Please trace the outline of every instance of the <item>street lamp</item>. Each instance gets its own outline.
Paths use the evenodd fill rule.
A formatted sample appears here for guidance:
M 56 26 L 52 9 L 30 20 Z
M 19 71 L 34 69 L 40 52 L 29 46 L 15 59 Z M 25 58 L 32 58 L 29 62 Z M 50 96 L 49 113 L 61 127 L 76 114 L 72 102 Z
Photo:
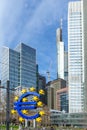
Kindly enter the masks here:
M 7 87 L 1 86 L 0 87 L 1 88 L 6 89 L 6 130 L 9 130 L 9 111 L 10 107 L 9 106 L 10 100 L 9 96 L 10 98 L 9 91 L 10 90 L 15 91 L 15 89 L 11 89 L 9 88 L 10 82 L 8 79 L 7 83 Z

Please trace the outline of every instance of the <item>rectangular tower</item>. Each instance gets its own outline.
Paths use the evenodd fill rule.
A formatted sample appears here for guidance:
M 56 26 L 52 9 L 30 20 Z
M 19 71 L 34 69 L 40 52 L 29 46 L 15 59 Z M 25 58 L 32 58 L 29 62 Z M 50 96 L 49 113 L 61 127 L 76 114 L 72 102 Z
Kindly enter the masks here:
M 20 80 L 20 86 L 28 87 L 32 86 L 36 87 L 36 50 L 33 48 L 32 48 L 29 46 L 22 43 L 18 44 L 18 45 L 15 49 L 20 55 L 20 60 L 19 58 L 20 66 L 19 65 L 20 74 L 19 72 L 20 76 L 19 74 Z
M 56 32 L 57 46 L 57 77 L 60 78 L 64 79 L 64 42 L 62 40 L 62 29 L 58 28 Z
M 84 49 L 84 83 L 83 81 L 84 89 L 84 111 L 87 112 L 87 0 L 82 0 L 83 2 L 83 26 L 84 30 L 82 31 L 84 31 L 83 36 L 84 46 L 83 51 Z
M 36 50 L 22 43 L 18 45 L 15 50 L 10 49 L 6 47 L 3 47 L 2 50 L 2 63 L 1 78 L 1 82 L 3 86 L 6 86 L 6 81 L 9 80 L 10 82 L 10 87 L 12 87 L 10 88 L 19 86 L 23 87 L 27 87 L 27 88 L 31 86 L 37 87 L 36 86 Z
M 78 1 L 74 2 L 69 2 L 68 11 L 68 64 L 69 80 L 69 112 L 72 113 L 83 112 L 84 110 L 84 84 L 83 86 L 84 80 L 84 52 L 83 35 L 83 2 L 81 1 Z
M 18 86 L 19 84 L 19 77 L 18 79 L 19 75 L 18 76 L 19 72 L 19 53 L 7 47 L 2 47 L 2 58 L 1 56 L 2 60 L 1 64 L 2 62 L 1 71 L 1 83 L 3 86 L 7 86 L 6 85 L 7 80 L 10 80 L 10 84 L 11 88 L 14 87 Z

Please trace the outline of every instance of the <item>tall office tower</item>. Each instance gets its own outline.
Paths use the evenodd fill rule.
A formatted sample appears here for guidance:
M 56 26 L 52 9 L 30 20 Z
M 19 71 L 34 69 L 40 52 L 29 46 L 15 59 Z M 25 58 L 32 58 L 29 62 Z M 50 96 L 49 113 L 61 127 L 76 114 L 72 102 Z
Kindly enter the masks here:
M 36 50 L 22 43 L 18 45 L 15 49 L 15 50 L 10 49 L 6 47 L 3 47 L 2 52 L 2 66 L 1 77 L 1 81 L 2 85 L 6 86 L 6 81 L 9 80 L 10 82 L 10 87 L 12 87 L 10 88 L 19 86 L 24 87 L 28 87 L 32 86 L 36 87 Z
M 84 83 L 83 85 L 84 81 L 84 46 L 83 41 L 84 43 L 83 38 L 83 3 L 82 1 L 78 1 L 76 2 L 69 2 L 68 11 L 68 64 L 69 80 L 69 112 L 71 113 L 84 112 Z M 87 64 L 86 65 L 87 67 Z
M 62 29 L 60 28 L 59 27 L 56 31 L 57 47 L 57 78 L 61 78 L 64 79 L 64 42 L 62 40 Z
M 84 31 L 83 35 L 84 45 L 84 49 L 83 47 L 84 51 L 84 83 L 83 81 L 84 89 L 84 100 L 85 98 L 84 105 L 84 111 L 86 111 L 87 113 L 87 0 L 82 0 L 83 2 L 83 25 Z
M 19 45 L 14 49 L 20 54 L 20 60 L 19 58 L 20 64 L 20 86 L 24 86 L 27 87 L 32 86 L 36 87 L 36 50 L 22 43 L 21 44 L 17 44 Z
M 18 74 L 19 76 L 18 72 L 19 74 L 19 53 L 7 47 L 2 47 L 2 58 L 1 56 L 2 61 L 1 64 L 2 62 L 1 67 L 1 83 L 3 86 L 7 86 L 6 85 L 7 80 L 10 80 L 10 86 L 12 87 L 16 86 L 14 87 L 18 86 L 19 81 L 18 76 L 19 78 Z

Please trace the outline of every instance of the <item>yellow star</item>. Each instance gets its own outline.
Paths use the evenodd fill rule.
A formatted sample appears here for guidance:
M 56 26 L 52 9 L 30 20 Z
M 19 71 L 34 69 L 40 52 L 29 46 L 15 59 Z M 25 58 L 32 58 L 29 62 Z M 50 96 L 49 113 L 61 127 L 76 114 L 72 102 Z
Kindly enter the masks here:
M 44 95 L 45 94 L 44 90 L 40 89 L 42 90 L 39 90 L 39 94 Z
M 22 110 L 23 115 L 24 114 L 28 114 L 28 111 L 26 110 Z
M 33 99 L 34 101 L 38 101 L 40 99 L 36 96 L 34 96 Z
M 16 114 L 16 110 L 12 109 L 11 112 L 12 114 Z
M 19 97 L 20 96 L 15 96 L 14 100 L 17 101 L 18 101 Z
M 21 117 L 19 117 L 19 121 L 22 122 L 25 120 Z
M 36 90 L 34 87 L 29 88 L 30 91 L 32 92 Z
M 41 122 L 42 120 L 41 116 L 40 118 L 39 116 L 37 119 L 36 117 L 36 122 Z
M 45 112 L 44 111 L 40 111 L 39 113 L 41 116 L 45 115 Z
M 22 89 L 21 93 L 22 91 L 22 95 L 23 94 L 27 92 L 27 90 L 26 89 Z
M 27 102 L 29 100 L 27 98 L 23 98 L 22 100 L 23 102 Z
M 40 100 L 38 103 L 37 101 L 37 106 L 40 107 L 44 106 L 43 105 L 43 104 Z

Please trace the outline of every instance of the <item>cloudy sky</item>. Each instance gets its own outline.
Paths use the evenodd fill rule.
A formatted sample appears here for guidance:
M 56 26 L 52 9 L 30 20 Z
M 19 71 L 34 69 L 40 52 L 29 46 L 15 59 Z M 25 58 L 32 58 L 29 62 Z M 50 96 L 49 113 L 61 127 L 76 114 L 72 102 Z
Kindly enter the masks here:
M 65 47 L 67 51 L 67 16 L 68 2 L 72 0 L 0 0 L 0 46 L 4 45 L 10 47 L 10 48 L 14 48 L 18 43 L 22 42 L 36 49 L 37 55 L 37 62 L 39 65 L 39 72 L 44 75 L 46 75 L 46 71 L 50 71 L 51 79 L 55 79 L 56 77 L 57 70 L 56 55 L 56 30 L 60 25 L 60 20 L 62 17 L 63 21 L 63 35 L 65 43 Z

